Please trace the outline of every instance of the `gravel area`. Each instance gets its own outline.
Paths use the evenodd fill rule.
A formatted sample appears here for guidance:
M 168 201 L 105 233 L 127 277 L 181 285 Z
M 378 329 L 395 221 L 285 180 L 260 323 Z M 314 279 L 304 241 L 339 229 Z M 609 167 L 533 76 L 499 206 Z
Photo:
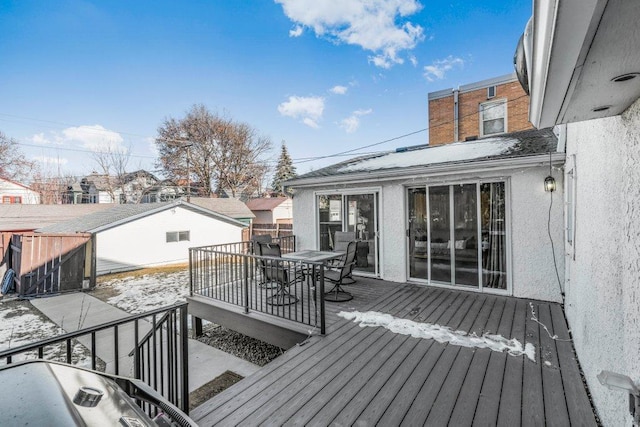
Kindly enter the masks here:
M 203 335 L 197 339 L 206 344 L 260 366 L 264 366 L 277 357 L 284 353 L 283 349 L 266 343 L 262 341 L 252 338 L 215 324 L 208 324 L 203 327 Z

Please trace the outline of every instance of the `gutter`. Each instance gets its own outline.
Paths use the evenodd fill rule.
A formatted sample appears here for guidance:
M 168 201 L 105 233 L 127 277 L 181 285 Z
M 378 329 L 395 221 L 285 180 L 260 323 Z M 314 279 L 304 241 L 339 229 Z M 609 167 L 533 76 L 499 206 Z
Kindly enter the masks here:
M 446 164 L 434 166 L 418 166 L 393 169 L 347 173 L 331 176 L 310 178 L 290 181 L 285 187 L 289 188 L 301 188 L 327 184 L 346 184 L 380 182 L 419 177 L 445 176 L 466 173 L 486 172 L 496 170 L 509 170 L 548 165 L 549 161 L 549 153 L 523 157 L 481 161 L 453 164 Z M 551 157 L 552 164 L 557 166 L 565 163 L 565 152 L 552 152 Z

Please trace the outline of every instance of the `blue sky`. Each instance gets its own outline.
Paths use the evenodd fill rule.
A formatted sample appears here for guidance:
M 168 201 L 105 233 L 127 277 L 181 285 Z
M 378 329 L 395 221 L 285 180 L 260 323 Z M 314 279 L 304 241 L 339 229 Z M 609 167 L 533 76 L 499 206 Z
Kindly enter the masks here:
M 80 1 L 76 0 L 1 0 L 0 5 L 0 131 L 19 141 L 25 154 L 42 162 L 46 171 L 82 175 L 97 168 L 90 151 L 111 147 L 131 147 L 130 169 L 144 168 L 154 170 L 153 138 L 165 117 L 181 118 L 192 105 L 200 102 L 213 111 L 250 124 L 274 142 L 273 159 L 277 157 L 281 140 L 285 141 L 300 173 L 345 159 L 336 157 L 305 161 L 369 145 L 427 128 L 427 93 L 510 73 L 515 46 L 531 13 L 531 1 L 301 0 L 201 0 L 197 1 L 131 0 Z M 355 153 L 427 143 L 426 131 Z

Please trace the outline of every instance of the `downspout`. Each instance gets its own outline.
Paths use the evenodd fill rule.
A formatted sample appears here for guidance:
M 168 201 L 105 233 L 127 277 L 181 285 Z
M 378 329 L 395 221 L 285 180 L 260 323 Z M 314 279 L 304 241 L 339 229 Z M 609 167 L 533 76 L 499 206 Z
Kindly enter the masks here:
M 454 89 L 453 91 L 454 103 L 454 136 L 453 141 L 458 143 L 459 139 L 459 98 L 458 100 L 459 93 L 459 89 Z

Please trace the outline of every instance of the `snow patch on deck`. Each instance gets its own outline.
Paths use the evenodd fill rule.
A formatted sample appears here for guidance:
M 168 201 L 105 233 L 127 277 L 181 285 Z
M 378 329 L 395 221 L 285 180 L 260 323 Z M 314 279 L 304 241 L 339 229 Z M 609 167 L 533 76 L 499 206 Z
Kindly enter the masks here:
M 354 311 L 350 312 L 340 311 L 337 316 L 359 323 L 361 327 L 383 327 L 395 333 L 411 336 L 415 338 L 433 339 L 440 343 L 446 343 L 471 348 L 487 348 L 494 351 L 502 352 L 506 351 L 513 356 L 526 355 L 531 361 L 535 362 L 535 346 L 529 342 L 523 346 L 516 338 L 508 339 L 496 334 L 485 334 L 479 336 L 436 324 L 421 323 L 406 319 L 398 318 L 388 314 L 373 311 L 363 312 Z

